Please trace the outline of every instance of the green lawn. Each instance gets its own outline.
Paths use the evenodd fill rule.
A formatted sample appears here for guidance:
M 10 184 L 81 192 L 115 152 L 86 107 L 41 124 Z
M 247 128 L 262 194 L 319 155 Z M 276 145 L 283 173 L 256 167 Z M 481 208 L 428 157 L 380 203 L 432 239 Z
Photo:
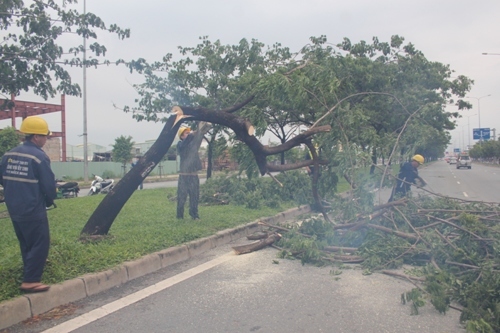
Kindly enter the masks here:
M 182 220 L 176 220 L 176 202 L 167 198 L 175 195 L 176 188 L 164 188 L 136 191 L 126 204 L 113 224 L 107 238 L 98 242 L 79 242 L 80 232 L 92 213 L 105 196 L 101 195 L 71 199 L 61 199 L 56 201 L 58 208 L 48 211 L 51 231 L 51 246 L 47 265 L 42 281 L 49 284 L 61 282 L 88 273 L 101 271 L 153 252 L 213 234 L 218 231 L 244 224 L 265 216 L 271 216 L 292 206 L 284 206 L 278 209 L 272 209 L 267 207 L 257 210 L 250 209 L 240 206 L 227 205 L 223 206 L 199 206 L 201 220 L 194 221 L 189 218 Z M 22 277 L 22 264 L 18 242 L 9 218 L 0 218 L 0 245 L 0 302 L 20 295 L 19 288 Z M 5 211 L 5 204 L 0 209 Z M 186 217 L 188 208 L 186 204 Z
M 193 240 L 212 235 L 218 231 L 244 224 L 266 216 L 272 216 L 293 206 L 290 204 L 274 209 L 263 207 L 257 210 L 233 205 L 199 206 L 201 220 L 194 221 L 189 218 L 182 220 L 176 220 L 176 202 L 168 199 L 175 196 L 176 188 L 161 188 L 135 192 L 125 205 L 113 224 L 107 237 L 97 242 L 80 242 L 80 233 L 88 219 L 105 196 L 101 195 L 71 199 L 56 199 L 57 208 L 48 211 L 51 234 L 51 247 L 43 278 L 43 283 L 54 284 L 89 273 L 102 271 L 118 265 L 126 261 L 136 259 L 144 255 Z M 20 295 L 19 286 L 22 279 L 22 262 L 18 243 L 10 218 L 0 218 L 0 245 L 0 302 Z M 342 177 L 337 187 L 339 193 L 348 190 L 349 186 Z M 5 205 L 0 205 L 0 217 L 6 209 Z M 187 203 L 185 217 L 188 217 L 188 205 Z

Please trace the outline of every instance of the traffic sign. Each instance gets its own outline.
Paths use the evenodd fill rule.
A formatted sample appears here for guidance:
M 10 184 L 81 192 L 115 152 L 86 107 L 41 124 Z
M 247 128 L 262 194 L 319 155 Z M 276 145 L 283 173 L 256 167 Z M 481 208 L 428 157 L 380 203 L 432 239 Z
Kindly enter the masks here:
M 489 140 L 490 138 L 490 128 L 476 128 L 474 129 L 473 130 L 473 139 L 476 140 Z

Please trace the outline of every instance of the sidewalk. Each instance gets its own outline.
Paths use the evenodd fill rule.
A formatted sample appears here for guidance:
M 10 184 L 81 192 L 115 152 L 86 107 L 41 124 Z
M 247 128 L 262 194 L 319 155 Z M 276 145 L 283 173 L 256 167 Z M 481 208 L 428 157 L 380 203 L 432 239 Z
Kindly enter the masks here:
M 137 260 L 124 263 L 112 269 L 98 273 L 89 274 L 51 286 L 49 292 L 34 294 L 26 294 L 11 300 L 0 303 L 0 330 L 9 327 L 32 317 L 46 312 L 56 307 L 83 299 L 120 285 L 132 280 L 180 262 L 188 260 L 206 251 L 231 242 L 251 234 L 260 229 L 258 222 L 275 223 L 283 222 L 302 214 L 310 212 L 310 206 L 302 206 L 297 208 L 290 209 L 274 216 L 265 218 L 234 228 L 218 232 L 214 235 L 147 255 Z

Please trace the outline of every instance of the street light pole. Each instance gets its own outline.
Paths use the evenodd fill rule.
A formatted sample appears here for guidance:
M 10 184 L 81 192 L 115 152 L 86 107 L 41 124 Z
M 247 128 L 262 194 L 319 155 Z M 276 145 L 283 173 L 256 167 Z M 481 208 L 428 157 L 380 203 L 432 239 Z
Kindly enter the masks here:
M 477 100 L 478 102 L 478 117 L 480 137 L 479 141 L 481 145 L 483 136 L 481 128 L 480 117 L 480 100 L 483 98 L 491 96 L 491 94 L 489 94 L 481 97 L 475 97 L 469 96 L 466 98 L 473 98 Z
M 461 144 L 462 150 L 460 151 L 465 151 L 466 149 L 465 150 L 465 145 L 464 141 L 465 143 L 464 134 L 464 126 L 460 126 L 462 127 L 462 146 Z
M 475 116 L 478 114 L 473 114 L 475 115 L 466 116 L 468 119 L 468 148 L 470 149 L 471 144 L 470 143 L 470 117 Z
M 83 40 L 83 145 L 84 153 L 83 151 L 84 159 L 84 181 L 88 183 L 88 148 L 87 125 L 87 101 L 86 68 L 86 38 L 84 35 Z M 84 9 L 83 13 L 86 17 L 86 0 L 84 0 Z

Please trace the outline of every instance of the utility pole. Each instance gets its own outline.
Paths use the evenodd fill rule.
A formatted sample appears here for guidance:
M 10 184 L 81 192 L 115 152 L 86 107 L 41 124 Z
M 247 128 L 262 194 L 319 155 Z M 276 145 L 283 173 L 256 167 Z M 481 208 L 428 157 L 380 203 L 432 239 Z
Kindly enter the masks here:
M 87 125 L 87 101 L 86 68 L 86 38 L 84 35 L 83 40 L 83 145 L 84 153 L 83 151 L 84 159 L 84 182 L 88 182 L 88 148 Z M 84 0 L 84 12 L 83 10 L 84 18 L 86 15 L 86 0 Z M 86 24 L 86 17 L 85 22 Z
M 475 116 L 478 114 L 472 114 L 474 115 L 466 116 L 468 120 L 468 149 L 472 148 L 471 147 L 470 136 L 471 131 L 470 133 L 470 117 Z

